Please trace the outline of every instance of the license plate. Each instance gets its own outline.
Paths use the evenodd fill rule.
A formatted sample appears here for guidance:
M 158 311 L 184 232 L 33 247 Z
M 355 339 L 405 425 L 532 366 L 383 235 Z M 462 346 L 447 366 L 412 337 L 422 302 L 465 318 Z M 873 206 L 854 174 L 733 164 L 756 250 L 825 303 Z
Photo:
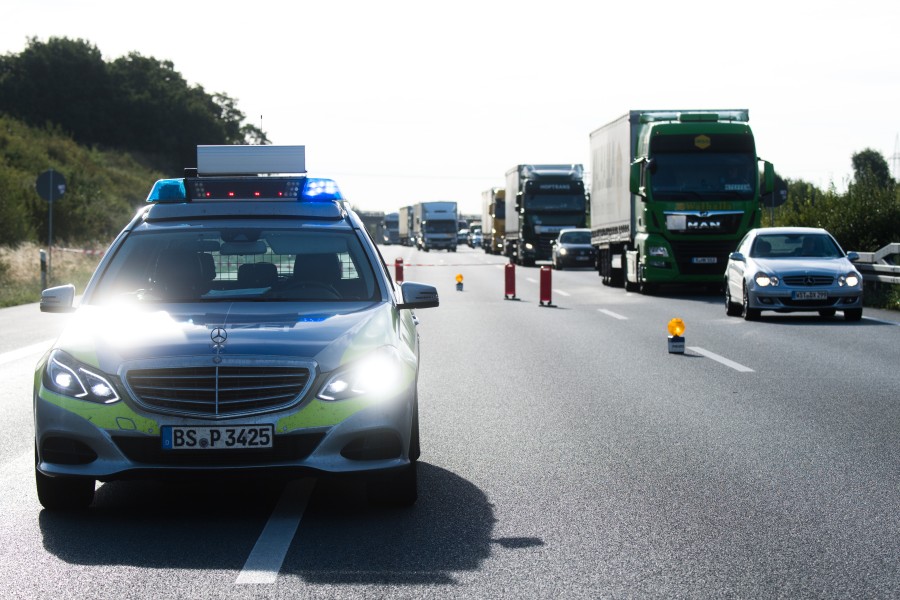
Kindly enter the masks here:
M 576 262 L 577 261 L 586 261 L 590 260 L 591 257 L 587 256 L 579 256 L 575 257 Z
M 826 300 L 828 296 L 827 292 L 823 291 L 794 291 L 791 297 L 795 300 Z
M 165 426 L 161 428 L 163 450 L 222 450 L 245 449 L 264 449 L 273 447 L 274 426 L 270 424 L 264 425 L 204 426 Z
M 692 264 L 717 264 L 717 257 L 692 257 Z

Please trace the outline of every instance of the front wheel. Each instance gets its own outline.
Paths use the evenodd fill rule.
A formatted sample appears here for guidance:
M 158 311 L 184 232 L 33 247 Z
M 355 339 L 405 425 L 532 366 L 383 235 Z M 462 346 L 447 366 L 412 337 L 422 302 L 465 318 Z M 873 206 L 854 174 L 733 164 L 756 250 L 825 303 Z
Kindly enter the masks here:
M 730 293 L 730 289 L 728 284 L 726 281 L 725 288 L 725 296 L 726 316 L 740 316 L 742 313 L 742 309 L 741 305 L 734 302 L 732 298 Z
M 848 309 L 843 311 L 845 321 L 860 321 L 862 317 L 863 312 L 863 308 L 857 308 L 855 309 Z
M 749 305 L 749 294 L 746 285 L 744 285 L 743 290 L 742 315 L 746 321 L 752 321 L 759 320 L 761 316 L 761 310 L 752 308 Z
M 93 502 L 96 483 L 94 479 L 77 477 L 50 477 L 35 469 L 35 476 L 38 499 L 43 507 L 49 510 L 74 510 L 87 508 Z

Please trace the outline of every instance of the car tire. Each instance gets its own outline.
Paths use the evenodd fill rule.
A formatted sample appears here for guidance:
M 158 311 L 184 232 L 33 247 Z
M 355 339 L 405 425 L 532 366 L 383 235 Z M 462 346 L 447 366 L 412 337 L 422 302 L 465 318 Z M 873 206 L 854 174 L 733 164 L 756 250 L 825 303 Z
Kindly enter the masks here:
M 759 320 L 761 316 L 761 310 L 749 307 L 749 295 L 745 284 L 743 288 L 742 309 L 741 316 L 747 321 L 752 321 Z
M 741 316 L 743 310 L 741 305 L 734 302 L 731 296 L 729 287 L 726 281 L 725 288 L 725 298 L 726 316 Z
M 836 314 L 836 310 L 834 309 L 822 309 L 818 311 L 819 315 L 824 318 L 828 318 L 832 317 Z
M 855 309 L 848 309 L 843 311 L 844 316 L 844 320 L 853 322 L 862 320 L 863 308 L 857 308 Z
M 399 507 L 410 507 L 417 501 L 417 462 L 411 462 L 401 469 L 384 474 L 368 482 L 366 489 L 368 502 L 375 505 Z
M 79 477 L 51 477 L 41 473 L 36 467 L 35 476 L 37 493 L 39 501 L 44 508 L 50 510 L 74 510 L 85 509 L 93 502 L 96 483 L 94 479 Z

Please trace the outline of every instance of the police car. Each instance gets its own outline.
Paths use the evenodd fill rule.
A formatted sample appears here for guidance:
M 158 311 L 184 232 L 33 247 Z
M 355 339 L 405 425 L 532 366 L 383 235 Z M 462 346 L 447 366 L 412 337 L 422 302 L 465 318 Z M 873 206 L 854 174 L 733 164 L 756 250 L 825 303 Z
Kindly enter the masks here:
M 152 187 L 147 204 L 115 239 L 75 307 L 75 287 L 68 285 L 44 290 L 40 307 L 44 312 L 73 312 L 72 320 L 37 366 L 34 393 L 36 484 L 40 503 L 48 509 L 83 508 L 93 501 L 96 482 L 138 477 L 164 478 L 187 474 L 271 473 L 289 477 L 322 474 L 364 474 L 370 501 L 410 506 L 417 498 L 416 461 L 420 454 L 417 385 L 419 352 L 414 309 L 439 306 L 436 288 L 411 282 L 395 284 L 374 242 L 333 181 L 307 177 L 303 146 L 200 146 L 197 168 L 186 169 L 184 178 L 160 180 Z

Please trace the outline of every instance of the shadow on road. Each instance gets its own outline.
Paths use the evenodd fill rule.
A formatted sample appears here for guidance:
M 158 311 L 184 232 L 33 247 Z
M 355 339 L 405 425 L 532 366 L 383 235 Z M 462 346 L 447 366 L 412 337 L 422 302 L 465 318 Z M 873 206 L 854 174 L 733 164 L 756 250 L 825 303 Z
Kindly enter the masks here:
M 370 506 L 366 501 L 362 482 L 350 480 L 320 479 L 316 485 L 280 573 L 314 583 L 339 583 L 453 584 L 453 571 L 478 569 L 495 543 L 505 548 L 526 548 L 544 543 L 536 538 L 490 538 L 495 520 L 492 507 L 484 493 L 470 482 L 440 467 L 419 462 L 419 500 L 413 508 L 395 509 Z M 249 480 L 169 483 L 131 481 L 108 483 L 98 489 L 94 505 L 85 511 L 67 513 L 43 510 L 38 518 L 45 548 L 64 562 L 82 565 L 129 565 L 147 568 L 241 570 L 283 490 L 283 482 Z

